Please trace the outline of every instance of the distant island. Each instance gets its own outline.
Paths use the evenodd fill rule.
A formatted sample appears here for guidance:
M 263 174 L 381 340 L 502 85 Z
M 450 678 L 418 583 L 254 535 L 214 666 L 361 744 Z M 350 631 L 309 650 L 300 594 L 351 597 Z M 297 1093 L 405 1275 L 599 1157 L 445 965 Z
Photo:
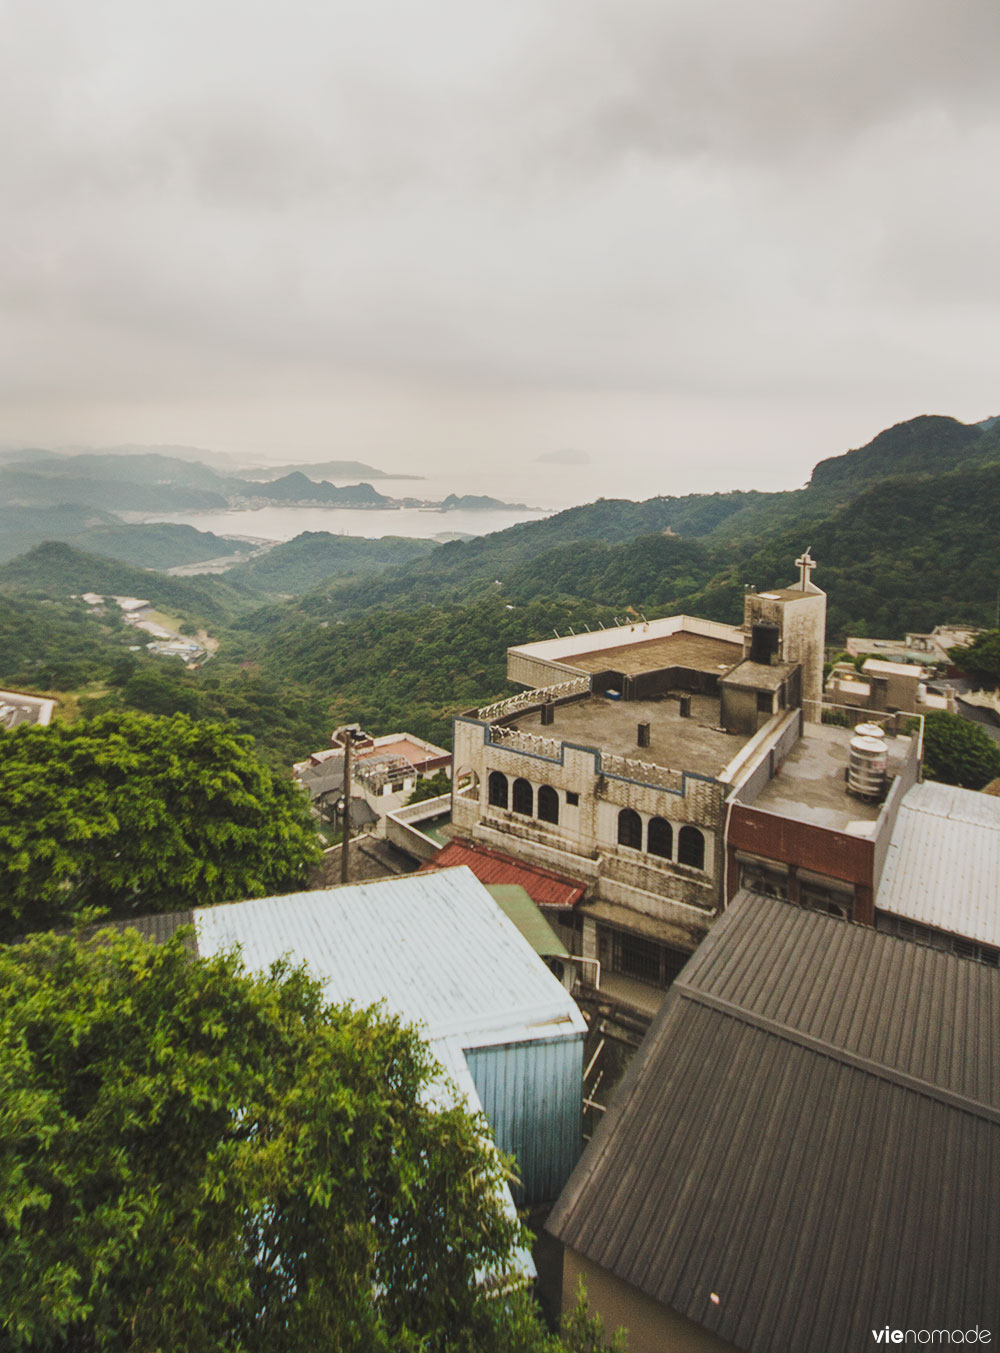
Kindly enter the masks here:
M 246 477 L 267 482 L 294 473 L 302 474 L 313 480 L 332 479 L 384 479 L 417 480 L 425 478 L 420 475 L 393 473 L 352 460 L 331 460 L 326 462 L 264 467 L 250 467 L 240 472 Z
M 440 504 L 440 511 L 446 511 L 458 509 L 465 510 L 506 510 L 525 511 L 530 510 L 525 503 L 512 504 L 486 495 L 461 495 L 449 494 Z

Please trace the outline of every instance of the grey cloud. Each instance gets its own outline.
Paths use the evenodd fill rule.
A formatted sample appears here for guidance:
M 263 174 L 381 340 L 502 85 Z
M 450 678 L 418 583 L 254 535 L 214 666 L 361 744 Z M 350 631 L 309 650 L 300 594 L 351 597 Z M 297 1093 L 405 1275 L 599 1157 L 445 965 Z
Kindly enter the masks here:
M 576 445 L 577 435 L 537 412 L 586 400 L 591 424 L 655 442 L 653 420 L 690 401 L 812 402 L 818 411 L 853 399 L 870 412 L 879 381 L 905 418 L 925 397 L 994 406 L 983 354 L 996 348 L 999 99 L 993 66 L 1000 32 L 996 0 L 776 0 L 763 11 L 736 0 L 510 0 L 432 0 L 421 4 L 249 3 L 238 12 L 216 0 L 155 6 L 145 0 L 13 5 L 0 66 L 0 116 L 17 131 L 0 146 L 3 221 L 0 397 L 49 399 L 70 423 L 90 391 L 89 419 L 114 406 L 112 440 L 138 440 L 122 413 L 175 408 L 184 428 L 158 432 L 164 439 L 206 441 L 191 419 L 248 428 L 246 392 L 269 391 L 301 429 L 307 409 L 350 397 L 359 423 L 383 426 L 393 400 L 419 387 L 420 418 L 400 415 L 400 436 L 430 444 L 451 408 L 472 442 L 497 424 L 498 400 L 508 401 L 510 424 Z

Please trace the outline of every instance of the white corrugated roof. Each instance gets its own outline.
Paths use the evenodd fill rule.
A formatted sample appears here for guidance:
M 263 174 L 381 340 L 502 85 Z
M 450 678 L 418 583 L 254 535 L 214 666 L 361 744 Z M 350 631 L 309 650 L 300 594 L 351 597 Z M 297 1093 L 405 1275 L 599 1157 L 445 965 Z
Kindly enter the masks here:
M 902 802 L 890 843 L 876 902 L 878 909 L 983 943 L 1000 947 L 1000 799 L 952 786 L 927 782 L 913 786 Z
M 586 1028 L 575 1003 L 467 866 L 361 885 L 260 899 L 196 910 L 194 914 L 199 952 L 205 955 L 239 944 L 248 968 L 263 971 L 283 955 L 306 966 L 324 983 L 328 999 L 362 1006 L 383 1001 L 391 1012 L 423 1026 L 430 1040 L 455 1037 L 465 1048 L 580 1033 Z
M 324 985 L 328 1000 L 364 1006 L 380 1002 L 407 1021 L 421 1025 L 444 1072 L 427 1086 L 427 1101 L 442 1107 L 453 1102 L 455 1089 L 472 1113 L 483 1109 L 464 1054 L 464 1049 L 582 1034 L 587 1027 L 574 1001 L 467 866 L 365 884 L 259 899 L 194 911 L 198 951 L 207 956 L 238 944 L 250 970 L 265 970 L 282 956 L 306 965 Z M 529 1251 L 517 1249 L 512 1269 L 530 1279 L 536 1276 Z M 503 1205 L 512 1216 L 516 1211 L 508 1187 L 502 1187 Z

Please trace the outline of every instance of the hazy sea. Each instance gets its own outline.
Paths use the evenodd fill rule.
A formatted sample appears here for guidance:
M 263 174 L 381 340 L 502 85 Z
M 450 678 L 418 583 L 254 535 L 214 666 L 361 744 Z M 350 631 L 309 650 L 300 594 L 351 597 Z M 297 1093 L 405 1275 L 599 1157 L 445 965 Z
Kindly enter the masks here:
M 389 535 L 432 539 L 442 534 L 485 535 L 521 522 L 540 519 L 562 508 L 594 499 L 599 478 L 593 467 L 538 465 L 514 475 L 501 467 L 443 473 L 417 479 L 389 478 L 371 480 L 374 487 L 384 495 L 442 501 L 449 493 L 485 495 L 506 501 L 526 504 L 526 510 L 454 510 L 442 512 L 417 508 L 371 509 L 313 506 L 303 507 L 276 505 L 250 509 L 226 509 L 144 515 L 144 520 L 189 524 L 197 529 L 223 535 L 284 542 L 308 530 L 373 538 Z M 340 485 L 357 482 L 355 478 L 330 481 Z

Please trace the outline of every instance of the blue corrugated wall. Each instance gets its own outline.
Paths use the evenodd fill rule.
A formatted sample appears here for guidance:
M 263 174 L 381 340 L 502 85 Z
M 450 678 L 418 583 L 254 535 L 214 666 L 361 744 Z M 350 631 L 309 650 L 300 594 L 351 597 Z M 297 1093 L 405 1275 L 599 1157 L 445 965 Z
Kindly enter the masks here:
M 499 1150 L 514 1156 L 522 1187 L 512 1189 L 516 1202 L 530 1205 L 556 1199 L 581 1153 L 583 1033 L 575 1036 L 465 1050 L 467 1062 Z

